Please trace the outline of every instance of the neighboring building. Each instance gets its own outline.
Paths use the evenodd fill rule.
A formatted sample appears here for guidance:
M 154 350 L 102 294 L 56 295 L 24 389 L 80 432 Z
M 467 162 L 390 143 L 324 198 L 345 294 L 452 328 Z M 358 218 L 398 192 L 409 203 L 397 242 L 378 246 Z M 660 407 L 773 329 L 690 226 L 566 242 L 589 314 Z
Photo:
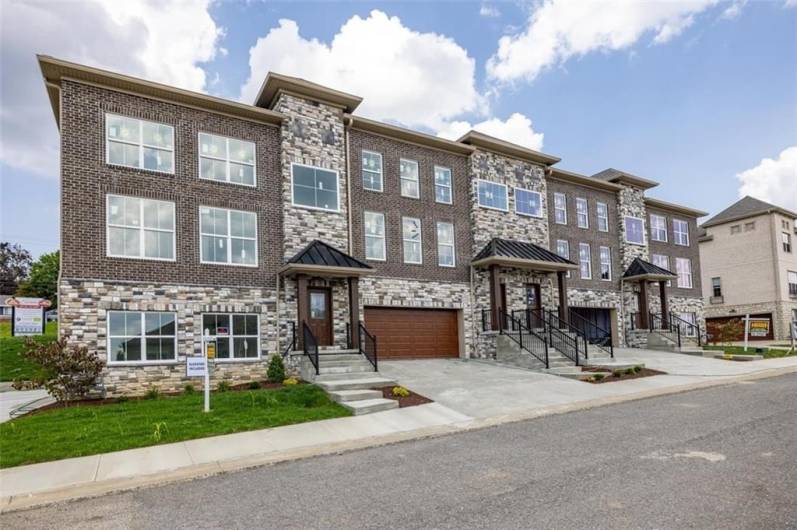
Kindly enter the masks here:
M 797 249 L 794 244 L 797 233 L 797 213 L 751 197 L 746 196 L 704 223 L 699 241 L 702 270 L 702 281 L 708 331 L 716 333 L 716 328 L 729 321 L 740 320 L 746 315 L 770 320 L 770 334 L 764 337 L 752 337 L 764 340 L 784 340 L 790 338 L 789 323 L 797 318 Z M 741 333 L 736 339 L 743 340 Z
M 50 58 L 38 57 L 61 134 L 62 261 L 59 290 L 60 332 L 74 342 L 85 344 L 108 363 L 102 380 L 107 395 L 142 391 L 152 385 L 174 391 L 185 383 L 185 356 L 201 355 L 206 341 L 217 340 L 219 361 L 212 377 L 240 382 L 261 377 L 269 354 L 301 348 L 306 337 L 322 346 L 358 346 L 360 321 L 378 340 L 379 358 L 494 357 L 500 315 L 529 308 L 558 309 L 562 318 L 610 335 L 617 346 L 625 342 L 629 325 L 646 327 L 651 314 L 675 315 L 701 326 L 703 319 L 696 219 L 705 213 L 644 196 L 657 183 L 614 169 L 589 177 L 555 168 L 560 159 L 475 132 L 451 141 L 352 115 L 362 98 L 291 77 L 268 73 L 254 105 L 246 105 Z
M 12 312 L 12 307 L 7 304 L 7 300 L 13 297 L 13 295 L 0 295 L 0 320 L 7 320 L 11 318 Z

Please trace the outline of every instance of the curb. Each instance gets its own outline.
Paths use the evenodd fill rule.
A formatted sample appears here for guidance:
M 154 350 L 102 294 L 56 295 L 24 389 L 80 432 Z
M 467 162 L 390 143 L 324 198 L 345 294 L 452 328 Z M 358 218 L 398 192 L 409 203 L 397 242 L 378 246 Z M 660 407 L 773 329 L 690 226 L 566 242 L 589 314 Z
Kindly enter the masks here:
M 503 415 L 373 437 L 366 437 L 358 440 L 325 444 L 191 466 L 132 478 L 114 479 L 71 486 L 27 495 L 7 496 L 0 497 L 0 514 L 39 507 L 50 504 L 84 499 L 143 488 L 186 481 L 243 470 L 313 457 L 336 454 L 389 445 L 412 440 L 419 440 L 479 430 L 544 417 L 628 402 L 681 393 L 790 374 L 797 373 L 797 366 L 767 369 L 752 373 L 732 376 L 718 380 L 706 381 L 633 393 L 620 396 L 612 396 L 566 404 L 545 407 Z

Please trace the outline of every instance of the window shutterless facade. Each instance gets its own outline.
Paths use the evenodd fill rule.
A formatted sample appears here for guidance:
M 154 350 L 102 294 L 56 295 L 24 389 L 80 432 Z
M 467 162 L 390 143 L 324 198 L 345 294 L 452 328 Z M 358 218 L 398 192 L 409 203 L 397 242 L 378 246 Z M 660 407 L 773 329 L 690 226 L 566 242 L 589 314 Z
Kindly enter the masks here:
M 783 232 L 782 235 L 782 245 L 783 251 L 787 253 L 791 253 L 792 249 L 791 242 L 791 236 L 789 233 Z
M 365 253 L 366 259 L 380 261 L 386 261 L 386 255 L 385 217 L 383 213 L 364 211 L 364 217 L 365 239 Z
M 362 153 L 362 170 L 363 188 L 367 190 L 381 192 L 383 191 L 383 161 L 381 153 L 363 150 Z
M 604 281 L 611 281 L 612 277 L 611 262 L 611 251 L 609 247 L 602 246 L 599 248 L 600 270 L 600 279 Z
M 607 203 L 597 202 L 596 207 L 597 218 L 598 226 L 598 230 L 602 232 L 609 232 L 608 208 Z
M 337 171 L 329 170 L 307 165 L 291 163 L 292 181 L 292 202 L 294 206 L 336 212 L 340 211 L 339 198 L 339 176 Z
M 200 206 L 199 210 L 200 218 L 200 262 L 206 264 L 223 264 L 256 267 L 258 262 L 257 251 L 257 218 L 255 213 L 228 209 Z
M 655 265 L 664 269 L 671 272 L 669 261 L 669 257 L 665 255 L 652 254 L 651 258 L 651 262 Z M 667 282 L 667 286 L 671 286 L 672 282 L 668 280 Z
M 556 252 L 559 256 L 569 260 L 570 256 L 569 242 L 566 240 L 557 240 L 556 245 Z M 569 270 L 568 270 L 565 277 L 569 278 L 572 276 Z
M 628 243 L 640 245 L 644 245 L 645 241 L 644 234 L 644 223 L 642 219 L 629 216 L 624 216 L 625 240 Z
M 447 222 L 437 222 L 438 265 L 442 267 L 455 267 L 455 235 L 453 223 Z
M 199 174 L 201 179 L 211 180 L 242 185 L 256 187 L 255 144 L 251 142 L 208 133 L 199 133 Z
M 476 180 L 477 189 L 478 203 L 480 207 L 504 211 L 508 210 L 507 188 L 504 184 L 483 180 Z
M 797 272 L 793 271 L 787 271 L 787 279 L 789 294 L 792 297 L 797 297 Z
M 453 200 L 452 187 L 452 181 L 451 170 L 448 168 L 436 166 L 434 167 L 435 181 L 435 201 L 439 203 L 448 204 L 452 204 Z
M 685 221 L 677 219 L 673 219 L 674 244 L 682 246 L 689 246 L 689 238 L 688 223 Z
M 400 181 L 401 195 L 405 197 L 414 198 L 419 198 L 420 194 L 419 177 L 419 169 L 418 162 L 413 160 L 401 159 L 400 162 Z
M 586 243 L 579 243 L 579 255 L 580 273 L 581 279 L 592 279 L 591 270 L 591 252 L 590 245 Z
M 588 204 L 587 199 L 583 198 L 576 198 L 577 227 L 588 229 L 589 228 L 588 211 Z
M 415 264 L 422 264 L 422 247 L 421 222 L 419 218 L 402 217 L 402 228 L 403 250 L 404 263 Z
M 113 114 L 105 113 L 106 127 L 106 162 L 110 164 L 172 174 L 174 173 L 174 128 L 169 125 Z
M 106 195 L 106 224 L 107 256 L 171 261 L 175 261 L 175 204 L 171 202 L 115 195 Z
M 557 224 L 567 225 L 567 212 L 566 195 L 563 193 L 554 193 L 554 219 Z
M 691 261 L 686 258 L 675 258 L 677 281 L 677 287 L 682 288 L 692 288 L 692 278 Z
M 541 218 L 542 216 L 542 197 L 540 193 L 535 191 L 519 188 L 515 188 L 514 192 L 515 198 L 515 210 L 517 214 L 522 215 Z
M 206 313 L 202 315 L 203 351 L 206 343 L 210 341 L 216 341 L 216 359 L 220 361 L 251 360 L 260 359 L 259 318 L 257 314 Z
M 721 281 L 721 277 L 714 277 L 711 279 L 712 285 L 712 296 L 717 297 L 722 297 Z
M 650 214 L 650 232 L 652 241 L 666 242 L 668 241 L 667 234 L 667 222 L 666 217 L 654 214 Z
M 176 340 L 176 313 L 167 312 L 108 311 L 107 316 L 107 360 L 109 365 L 124 363 L 147 364 L 175 362 L 177 349 Z

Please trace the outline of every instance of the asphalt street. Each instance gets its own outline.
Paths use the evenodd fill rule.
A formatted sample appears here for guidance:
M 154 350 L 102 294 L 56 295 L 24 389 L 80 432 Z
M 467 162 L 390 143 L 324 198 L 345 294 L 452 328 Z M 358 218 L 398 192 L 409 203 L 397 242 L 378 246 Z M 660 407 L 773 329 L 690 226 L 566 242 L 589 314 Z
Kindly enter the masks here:
M 448 436 L 262 467 L 213 477 L 7 514 L 0 517 L 2 528 L 280 528 L 615 528 L 759 528 L 764 529 L 797 528 L 797 374 L 647 399 Z

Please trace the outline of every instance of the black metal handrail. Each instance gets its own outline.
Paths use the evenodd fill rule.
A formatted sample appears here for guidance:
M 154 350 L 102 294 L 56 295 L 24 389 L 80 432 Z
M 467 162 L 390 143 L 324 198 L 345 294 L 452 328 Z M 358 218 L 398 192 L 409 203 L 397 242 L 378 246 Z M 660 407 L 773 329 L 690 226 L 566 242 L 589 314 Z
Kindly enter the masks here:
M 678 328 L 680 332 L 681 328 L 688 330 L 683 335 L 687 337 L 693 337 L 697 339 L 698 346 L 702 347 L 702 333 L 699 324 L 693 323 L 683 319 L 671 311 L 669 314 L 670 320 L 670 326 Z
M 593 345 L 610 354 L 610 357 L 614 358 L 613 349 L 613 344 L 612 333 L 606 330 L 594 323 L 590 321 L 570 308 L 569 312 L 570 326 L 578 329 L 579 325 L 584 327 L 582 333 L 589 344 Z M 574 319 L 578 324 L 574 324 Z M 586 332 L 588 328 L 590 333 Z
M 290 352 L 296 350 L 296 325 L 295 321 L 290 321 L 290 341 L 285 349 L 282 354 L 283 358 L 287 356 Z
M 580 349 L 578 336 L 574 337 L 566 333 L 559 327 L 561 320 L 550 311 L 546 311 L 544 308 L 539 310 L 533 309 L 529 311 L 536 317 L 541 319 L 544 324 L 544 330 L 550 346 L 575 363 L 576 366 L 580 366 Z M 584 343 L 584 356 L 586 360 L 586 343 Z
M 506 322 L 508 326 L 500 326 L 499 332 L 506 335 L 516 342 L 521 349 L 529 353 L 538 360 L 544 363 L 545 367 L 549 369 L 549 358 L 548 343 L 546 339 L 524 325 L 524 323 L 510 314 L 506 314 L 502 309 L 499 309 L 499 318 L 501 322 Z
M 374 366 L 374 371 L 378 371 L 377 338 L 368 331 L 364 324 L 360 321 L 358 324 L 359 342 L 359 352 Z
M 318 341 L 307 324 L 304 320 L 302 323 L 303 341 L 303 349 L 304 353 L 309 359 L 315 370 L 316 375 L 319 375 L 319 354 Z
M 675 339 L 678 348 L 680 349 L 682 344 L 681 337 L 681 328 L 678 326 L 673 326 L 672 318 L 664 319 L 663 315 L 651 312 L 649 312 L 648 317 L 649 331 L 658 334 L 666 339 L 671 340 Z M 672 336 L 665 335 L 666 332 L 672 335 Z

